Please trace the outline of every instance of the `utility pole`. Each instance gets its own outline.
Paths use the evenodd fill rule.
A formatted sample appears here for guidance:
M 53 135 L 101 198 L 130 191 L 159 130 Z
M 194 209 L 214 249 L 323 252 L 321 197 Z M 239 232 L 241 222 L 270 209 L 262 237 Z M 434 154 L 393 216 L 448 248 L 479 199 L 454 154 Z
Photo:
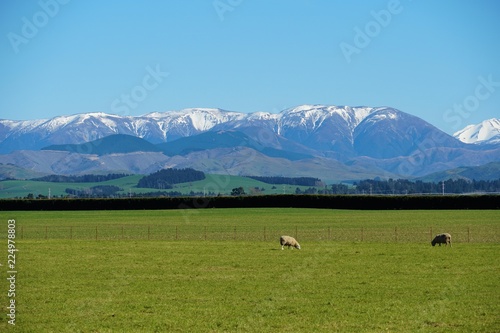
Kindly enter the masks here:
M 442 193 L 443 197 L 445 193 L 445 184 L 443 180 L 442 182 Z
M 48 192 L 48 199 L 51 199 L 51 190 L 49 187 Z

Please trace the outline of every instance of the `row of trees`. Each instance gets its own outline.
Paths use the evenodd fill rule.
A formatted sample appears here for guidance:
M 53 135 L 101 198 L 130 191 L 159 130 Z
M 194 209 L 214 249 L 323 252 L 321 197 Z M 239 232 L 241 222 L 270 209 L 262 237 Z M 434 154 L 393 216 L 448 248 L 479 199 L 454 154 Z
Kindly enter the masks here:
M 321 180 L 317 178 L 307 177 L 291 177 L 269 176 L 247 176 L 247 177 L 269 184 L 291 185 L 298 186 L 323 186 Z
M 84 189 L 75 189 L 67 188 L 65 191 L 68 195 L 83 198 L 104 198 L 116 196 L 116 192 L 123 190 L 117 186 L 111 185 L 99 185 L 101 186 L 96 186 Z
M 494 180 L 469 181 L 462 179 L 454 180 L 450 179 L 446 181 L 438 183 L 433 182 L 413 181 L 402 179 L 395 180 L 391 179 L 387 180 L 365 180 L 353 183 L 353 187 L 343 184 L 334 184 L 329 187 L 315 191 L 312 188 L 309 192 L 298 189 L 297 194 L 307 193 L 308 194 L 401 194 L 432 194 L 449 193 L 456 194 L 482 192 L 491 193 L 500 192 L 500 179 Z
M 37 178 L 31 180 L 38 181 L 50 182 L 63 183 L 87 183 L 102 182 L 125 177 L 130 175 L 126 174 L 114 174 L 102 175 L 86 174 L 88 175 L 75 176 L 53 175 L 49 175 Z
M 419 196 L 397 195 L 392 196 L 368 195 L 260 195 L 258 196 L 218 196 L 202 198 L 182 197 L 129 198 L 123 199 L 55 199 L 51 200 L 27 199 L 17 199 L 3 200 L 0 211 L 49 210 L 109 210 L 184 209 L 191 208 L 195 209 L 208 208 L 269 207 L 325 208 L 334 209 L 373 209 L 377 210 L 384 209 L 500 209 L 499 195 L 450 195 L 446 196 L 426 195 Z
M 205 179 L 205 175 L 202 171 L 198 171 L 191 168 L 177 169 L 170 168 L 168 169 L 163 169 L 153 173 L 140 179 L 136 187 L 143 188 L 168 189 L 173 189 L 173 184 L 197 181 Z

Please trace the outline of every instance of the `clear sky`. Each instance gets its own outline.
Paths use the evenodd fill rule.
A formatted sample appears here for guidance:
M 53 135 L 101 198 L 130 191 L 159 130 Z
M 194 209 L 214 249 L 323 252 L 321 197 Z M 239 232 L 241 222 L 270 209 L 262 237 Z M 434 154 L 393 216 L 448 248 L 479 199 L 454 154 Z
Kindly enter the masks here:
M 89 112 L 101 112 L 135 116 L 158 111 L 178 110 L 193 107 L 210 107 L 242 112 L 264 111 L 274 113 L 300 104 L 317 104 L 363 106 L 390 106 L 420 117 L 450 134 L 468 124 L 500 116 L 500 1 L 492 0 L 467 1 L 463 0 L 380 0 L 364 1 L 308 0 L 167 0 L 159 1 L 99 0 L 1 0 L 0 5 L 0 119 L 35 119 Z

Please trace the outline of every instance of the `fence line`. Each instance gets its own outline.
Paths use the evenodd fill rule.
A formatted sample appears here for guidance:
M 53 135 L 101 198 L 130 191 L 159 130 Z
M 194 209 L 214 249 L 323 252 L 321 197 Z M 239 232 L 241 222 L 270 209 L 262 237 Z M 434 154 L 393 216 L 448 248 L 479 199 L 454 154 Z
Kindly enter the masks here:
M 393 227 L 379 228 L 375 227 L 341 228 L 333 226 L 318 228 L 301 228 L 297 226 L 286 229 L 280 229 L 267 226 L 236 226 L 164 225 L 87 225 L 85 226 L 21 226 L 18 230 L 18 239 L 39 239 L 100 240 L 184 240 L 209 241 L 213 240 L 252 241 L 269 241 L 278 240 L 281 234 L 293 235 L 298 241 L 342 241 L 365 242 L 402 243 L 430 242 L 434 236 L 434 232 L 441 232 L 441 229 L 430 227 Z M 500 226 L 454 226 L 446 227 L 445 231 L 452 234 L 452 241 L 458 243 L 500 243 Z

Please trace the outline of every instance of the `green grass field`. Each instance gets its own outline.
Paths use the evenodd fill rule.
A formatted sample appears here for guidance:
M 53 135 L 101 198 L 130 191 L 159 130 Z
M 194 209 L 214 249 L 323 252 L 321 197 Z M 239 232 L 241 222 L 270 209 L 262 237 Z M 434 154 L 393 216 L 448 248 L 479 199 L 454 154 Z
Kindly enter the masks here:
M 308 332 L 500 332 L 499 243 L 500 211 L 363 211 L 299 209 L 209 209 L 188 211 L 3 212 L 2 243 L 7 258 L 7 219 L 16 219 L 16 324 L 9 325 L 5 314 L 0 324 L 0 332 L 262 332 L 283 331 Z M 176 240 L 169 235 L 161 239 L 139 237 L 122 237 L 122 230 L 143 230 L 150 225 L 168 227 L 191 233 Z M 71 238 L 50 231 L 72 227 L 93 229 L 97 225 L 110 233 L 101 239 Z M 450 231 L 454 236 L 453 247 L 431 247 L 428 231 L 431 227 L 435 232 Z M 294 234 L 298 229 L 302 250 L 281 250 L 278 241 L 279 233 Z M 4 279 L 0 292 L 0 303 L 8 305 L 8 282 Z M 336 230 L 353 233 L 352 239 L 336 239 Z M 399 230 L 399 238 L 374 236 Z M 235 226 L 246 233 L 233 234 Z M 329 227 L 333 235 L 323 238 Z M 8 269 L 2 259 L 4 277 Z M 208 229 L 207 241 L 201 236 Z M 364 231 L 365 239 L 360 238 L 360 230 Z M 25 235 L 20 239 L 21 226 Z

